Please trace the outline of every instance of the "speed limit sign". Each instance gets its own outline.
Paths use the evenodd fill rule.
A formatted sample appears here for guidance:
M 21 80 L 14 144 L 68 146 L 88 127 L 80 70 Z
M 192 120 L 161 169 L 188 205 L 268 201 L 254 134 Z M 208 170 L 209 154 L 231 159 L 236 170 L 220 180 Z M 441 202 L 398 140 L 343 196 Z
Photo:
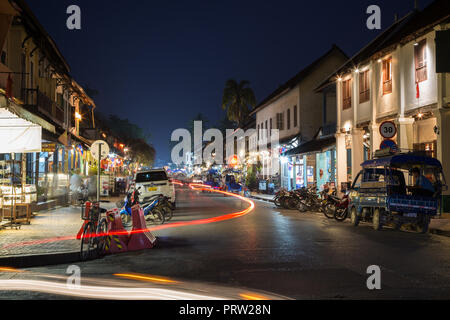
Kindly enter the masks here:
M 380 133 L 382 137 L 386 139 L 390 139 L 394 138 L 397 134 L 397 128 L 395 123 L 391 121 L 385 121 L 387 122 L 383 122 L 380 127 Z

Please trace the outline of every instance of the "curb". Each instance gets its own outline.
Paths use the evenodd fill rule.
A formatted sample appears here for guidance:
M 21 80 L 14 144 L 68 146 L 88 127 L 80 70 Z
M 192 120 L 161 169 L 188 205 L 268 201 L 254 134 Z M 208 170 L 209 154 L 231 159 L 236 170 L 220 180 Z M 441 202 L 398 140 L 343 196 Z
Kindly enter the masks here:
M 258 200 L 267 202 L 272 203 L 274 203 L 274 200 L 270 200 L 265 198 L 261 198 L 256 196 L 250 196 L 250 198 Z
M 69 252 L 53 254 L 26 255 L 22 256 L 16 256 L 0 257 L 0 266 L 5 267 L 20 268 L 18 269 L 27 268 L 42 267 L 47 266 L 63 264 L 74 263 L 80 262 L 81 260 L 79 251 L 75 252 Z
M 438 229 L 430 229 L 430 233 L 432 234 L 448 237 L 450 237 L 450 231 L 446 231 Z

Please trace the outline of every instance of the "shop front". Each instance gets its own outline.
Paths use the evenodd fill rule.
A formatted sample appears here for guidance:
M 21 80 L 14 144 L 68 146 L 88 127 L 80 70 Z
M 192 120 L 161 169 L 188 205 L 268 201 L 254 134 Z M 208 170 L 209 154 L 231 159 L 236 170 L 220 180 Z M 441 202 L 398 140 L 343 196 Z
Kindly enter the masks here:
M 283 172 L 286 183 L 291 189 L 297 189 L 305 187 L 316 186 L 320 191 L 327 185 L 333 187 L 336 185 L 336 175 L 335 171 L 336 155 L 336 139 L 333 137 L 326 137 L 313 140 L 305 143 L 283 154 L 282 158 L 284 163 Z
M 37 190 L 35 182 L 27 174 L 27 159 L 35 153 L 41 151 L 42 126 L 37 123 L 45 123 L 45 121 L 28 113 L 19 106 L 7 100 L 2 96 L 0 103 L 0 201 L 0 224 L 8 224 L 15 225 L 16 223 L 29 222 L 31 217 L 32 206 L 37 202 Z

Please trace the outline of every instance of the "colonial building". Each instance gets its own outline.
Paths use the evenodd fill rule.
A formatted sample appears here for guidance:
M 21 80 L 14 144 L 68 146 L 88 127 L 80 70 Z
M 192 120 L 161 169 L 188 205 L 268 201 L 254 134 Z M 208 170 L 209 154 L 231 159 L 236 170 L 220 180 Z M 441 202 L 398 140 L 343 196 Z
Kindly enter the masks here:
M 87 106 L 91 109 L 96 105 L 82 88 L 70 75 L 69 66 L 55 43 L 23 0 L 0 0 L 0 108 L 4 108 L 19 116 L 24 117 L 41 128 L 39 138 L 41 143 L 40 147 L 32 152 L 17 152 L 14 156 L 5 150 L 0 150 L 0 157 L 2 182 L 17 183 L 22 186 L 31 186 L 37 189 L 42 201 L 49 199 L 67 200 L 70 170 L 87 171 L 85 151 L 91 143 L 80 135 L 79 125 L 83 118 L 81 109 Z M 11 170 L 13 174 L 20 175 L 22 181 L 15 181 L 9 177 Z M 23 165 L 12 168 L 9 163 L 13 160 L 18 160 Z M 90 111 L 86 117 L 91 117 Z
M 398 133 L 393 139 L 402 151 L 424 151 L 437 158 L 444 164 L 446 176 L 450 179 L 450 149 L 445 147 L 445 138 L 450 137 L 450 74 L 439 65 L 448 65 L 449 57 L 445 57 L 441 51 L 449 43 L 450 11 L 450 2 L 446 0 L 437 0 L 422 11 L 416 9 L 396 22 L 334 72 L 332 76 L 319 87 L 324 87 L 331 83 L 335 83 L 337 92 L 337 179 L 339 187 L 343 183 L 352 181 L 360 171 L 362 162 L 372 156 L 378 150 L 383 139 L 380 130 L 380 125 L 387 120 L 395 123 Z
M 251 113 L 256 115 L 257 138 L 259 142 L 271 141 L 272 129 L 279 129 L 279 145 L 271 145 L 265 153 L 260 155 L 263 166 L 264 178 L 269 179 L 276 176 L 281 187 L 290 189 L 305 185 L 307 180 L 307 173 L 308 165 L 302 157 L 295 157 L 294 163 L 286 158 L 279 158 L 281 154 L 315 138 L 323 124 L 324 113 L 323 106 L 323 95 L 314 90 L 326 76 L 330 74 L 345 62 L 348 58 L 342 50 L 334 45 L 331 49 L 292 78 L 267 97 Z M 315 161 L 311 164 L 315 167 Z

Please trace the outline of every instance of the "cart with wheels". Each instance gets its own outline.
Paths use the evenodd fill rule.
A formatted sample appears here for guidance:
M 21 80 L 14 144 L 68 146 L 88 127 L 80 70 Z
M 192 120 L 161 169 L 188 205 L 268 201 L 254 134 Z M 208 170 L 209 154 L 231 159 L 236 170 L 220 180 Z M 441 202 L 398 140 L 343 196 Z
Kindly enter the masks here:
M 433 217 L 439 214 L 442 191 L 447 188 L 441 163 L 436 159 L 415 153 L 396 154 L 367 161 L 362 164 L 363 169 L 356 178 L 351 188 L 349 195 L 350 200 L 349 207 L 351 222 L 354 226 L 358 226 L 362 221 L 371 223 L 376 231 L 382 230 L 384 226 L 390 225 L 397 230 L 407 223 L 421 233 L 427 233 L 430 222 Z M 435 191 L 426 193 L 417 186 L 417 179 L 411 174 L 414 170 L 420 173 L 421 179 L 429 179 Z

